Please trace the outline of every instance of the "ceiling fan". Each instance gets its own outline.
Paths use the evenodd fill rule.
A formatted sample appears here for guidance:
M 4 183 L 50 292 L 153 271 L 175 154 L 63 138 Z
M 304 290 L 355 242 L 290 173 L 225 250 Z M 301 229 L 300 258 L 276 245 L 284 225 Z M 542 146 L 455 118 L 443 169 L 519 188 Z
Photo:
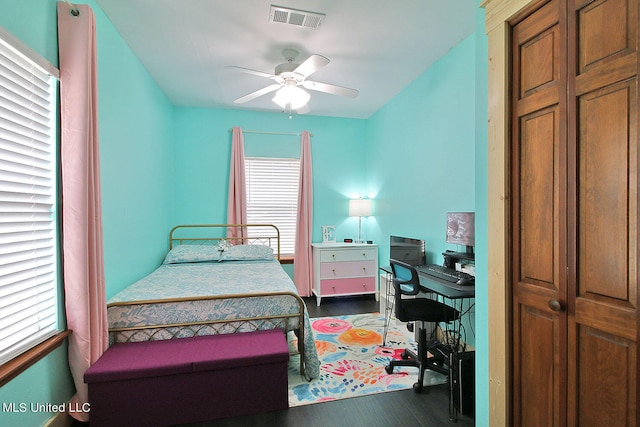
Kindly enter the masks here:
M 294 62 L 299 53 L 295 49 L 285 48 L 282 53 L 287 62 L 278 65 L 275 69 L 275 73 L 271 74 L 263 72 L 235 66 L 229 66 L 225 68 L 272 79 L 275 83 L 239 98 L 233 101 L 238 104 L 242 104 L 272 92 L 277 91 L 273 101 L 284 109 L 293 110 L 303 113 L 310 96 L 303 88 L 330 94 L 354 98 L 358 96 L 358 90 L 314 81 L 306 80 L 309 76 L 328 64 L 331 60 L 321 55 L 313 54 L 300 64 Z

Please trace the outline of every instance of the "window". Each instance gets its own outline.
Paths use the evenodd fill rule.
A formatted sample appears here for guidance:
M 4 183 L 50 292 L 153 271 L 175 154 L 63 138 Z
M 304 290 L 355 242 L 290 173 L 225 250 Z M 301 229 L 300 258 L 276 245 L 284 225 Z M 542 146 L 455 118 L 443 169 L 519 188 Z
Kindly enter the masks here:
M 0 31 L 0 365 L 58 333 L 57 232 L 56 222 L 57 78 L 52 74 L 51 65 L 42 66 L 43 59 L 32 60 L 34 55 L 4 31 Z
M 248 157 L 245 160 L 245 168 L 247 192 L 247 222 L 252 223 L 266 223 L 275 225 L 280 229 L 281 255 L 293 255 L 295 248 L 296 222 L 298 197 L 299 169 L 300 161 L 296 158 L 282 158 Z M 249 236 L 260 234 L 260 229 L 252 227 L 248 229 Z

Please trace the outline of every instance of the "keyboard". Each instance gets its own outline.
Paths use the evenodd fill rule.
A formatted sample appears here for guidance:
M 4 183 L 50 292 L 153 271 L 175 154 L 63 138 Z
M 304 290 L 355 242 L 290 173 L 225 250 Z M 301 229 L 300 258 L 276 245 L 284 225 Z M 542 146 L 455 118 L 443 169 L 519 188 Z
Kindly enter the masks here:
M 475 280 L 474 276 L 464 272 L 457 271 L 454 269 L 448 268 L 438 265 L 426 265 L 428 266 L 416 268 L 418 272 L 421 273 L 439 278 L 449 282 L 454 283 L 461 279 L 465 279 L 474 282 Z

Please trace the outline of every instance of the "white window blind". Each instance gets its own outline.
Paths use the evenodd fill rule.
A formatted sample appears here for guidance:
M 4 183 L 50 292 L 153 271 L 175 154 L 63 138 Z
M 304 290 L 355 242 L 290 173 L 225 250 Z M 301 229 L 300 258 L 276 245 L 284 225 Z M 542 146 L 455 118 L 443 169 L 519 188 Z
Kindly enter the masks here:
M 57 276 L 56 201 L 56 141 L 57 79 L 0 37 L 0 364 L 4 363 L 55 334 L 58 328 Z
M 245 160 L 245 168 L 247 191 L 247 219 L 249 223 L 263 223 L 274 224 L 279 228 L 281 237 L 281 254 L 293 255 L 295 248 L 295 239 L 300 159 L 294 158 L 282 158 L 248 157 Z M 252 227 L 248 229 L 249 236 L 258 235 L 260 230 Z M 276 250 L 275 243 L 272 249 Z

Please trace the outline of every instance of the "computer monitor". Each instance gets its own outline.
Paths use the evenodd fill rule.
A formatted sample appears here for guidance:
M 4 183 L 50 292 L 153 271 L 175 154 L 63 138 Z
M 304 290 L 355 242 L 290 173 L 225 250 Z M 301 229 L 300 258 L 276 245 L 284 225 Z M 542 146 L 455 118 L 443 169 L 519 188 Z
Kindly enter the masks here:
M 475 216 L 474 212 L 447 212 L 447 223 L 446 242 L 451 244 L 464 245 L 467 253 L 472 254 L 475 243 Z
M 425 241 L 419 239 L 403 237 L 391 235 L 390 238 L 390 259 L 401 261 L 409 264 L 413 266 L 423 266 L 426 264 Z

